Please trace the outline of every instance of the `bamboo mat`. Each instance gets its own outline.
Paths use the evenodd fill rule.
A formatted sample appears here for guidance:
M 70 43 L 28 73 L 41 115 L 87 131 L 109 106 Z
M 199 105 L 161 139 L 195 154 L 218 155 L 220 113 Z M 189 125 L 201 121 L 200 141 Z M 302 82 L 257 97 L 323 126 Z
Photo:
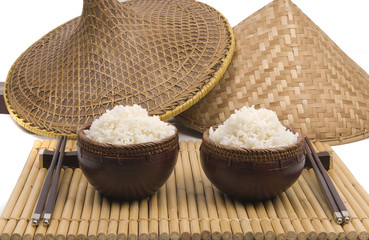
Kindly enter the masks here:
M 305 169 L 296 183 L 285 192 L 270 200 L 250 202 L 242 202 L 228 197 L 213 187 L 202 171 L 199 164 L 199 147 L 201 142 L 182 142 L 178 161 L 174 172 L 163 187 L 151 197 L 139 201 L 125 202 L 112 201 L 100 195 L 87 181 L 80 169 L 64 168 L 59 183 L 58 195 L 50 227 L 40 225 L 35 229 L 31 224 L 30 219 L 47 170 L 39 167 L 38 150 L 43 149 L 54 150 L 57 141 L 44 140 L 35 142 L 18 181 L 0 218 L 0 240 L 58 239 L 62 240 L 87 239 L 158 240 L 179 239 L 188 240 L 211 239 L 218 240 L 281 239 L 369 239 L 369 196 L 336 154 L 333 167 L 329 172 L 352 218 L 351 222 L 342 226 L 335 223 L 330 213 L 329 208 L 317 183 L 313 171 Z M 333 151 L 328 144 L 315 143 L 317 151 Z M 75 142 L 69 141 L 66 150 L 76 150 Z

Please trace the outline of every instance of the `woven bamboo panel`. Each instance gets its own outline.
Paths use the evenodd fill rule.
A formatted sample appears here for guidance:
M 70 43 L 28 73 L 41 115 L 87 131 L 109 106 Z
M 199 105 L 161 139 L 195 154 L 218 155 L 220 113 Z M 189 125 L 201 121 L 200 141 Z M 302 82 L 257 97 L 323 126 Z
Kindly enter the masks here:
M 85 123 L 91 122 L 97 117 L 117 105 L 130 105 L 137 104 L 148 110 L 150 114 L 157 115 L 166 120 L 189 108 L 211 90 L 224 73 L 231 59 L 234 49 L 234 42 L 232 29 L 225 18 L 213 8 L 202 3 L 190 0 L 137 0 L 121 2 L 117 0 L 85 0 L 82 15 L 54 29 L 31 46 L 20 56 L 10 69 L 5 86 L 5 98 L 10 113 L 21 126 L 37 134 L 54 138 L 61 134 L 76 138 L 76 130 Z
M 177 117 L 186 125 L 193 129 L 203 132 L 212 125 L 222 123 L 236 110 L 245 105 L 258 107 L 264 107 L 275 111 L 283 124 L 289 126 L 318 141 L 323 141 L 332 144 L 340 144 L 354 141 L 368 137 L 369 121 L 369 75 L 351 59 L 315 24 L 295 5 L 290 0 L 275 0 L 258 11 L 234 27 L 234 32 L 236 43 L 234 56 L 225 74 L 213 90 L 199 102 Z
M 33 239 L 103 239 L 156 240 L 201 239 L 228 240 L 255 239 L 259 240 L 286 239 L 338 239 L 369 239 L 369 196 L 352 175 L 336 154 L 333 165 L 329 173 L 352 218 L 351 222 L 342 226 L 335 223 L 330 213 L 329 208 L 317 183 L 313 171 L 305 169 L 296 183 L 285 192 L 272 199 L 263 201 L 245 202 L 230 198 L 213 187 L 200 168 L 199 159 L 199 147 L 201 142 L 182 142 L 178 162 L 172 175 L 164 186 L 152 196 L 138 201 L 126 202 L 112 201 L 102 196 L 91 186 L 78 168 L 74 170 L 70 168 L 63 169 L 55 208 L 50 226 L 46 228 L 42 224 L 35 228 L 31 224 L 30 218 L 45 176 L 46 169 L 40 167 L 37 156 L 39 149 L 54 149 L 57 141 L 36 141 L 18 181 L 0 219 L 0 239 L 28 240 Z M 322 151 L 333 151 L 328 144 L 315 143 L 315 147 Z M 69 140 L 67 150 L 75 149 L 75 144 Z

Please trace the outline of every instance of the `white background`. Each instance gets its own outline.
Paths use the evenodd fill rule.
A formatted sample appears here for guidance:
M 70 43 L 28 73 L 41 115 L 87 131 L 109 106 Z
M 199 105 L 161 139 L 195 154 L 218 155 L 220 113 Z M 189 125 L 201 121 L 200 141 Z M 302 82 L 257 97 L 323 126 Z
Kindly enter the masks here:
M 18 56 L 32 44 L 48 32 L 67 21 L 81 14 L 82 8 L 82 0 L 13 0 L 0 2 L 0 81 L 5 81 L 8 71 Z M 369 0 L 361 0 L 346 1 L 340 0 L 295 0 L 294 3 L 314 22 L 346 53 L 366 71 L 369 72 Z M 24 130 L 15 123 L 9 115 L 0 114 L 0 212 L 2 212 L 23 167 L 35 139 L 42 138 Z M 368 155 L 369 139 L 361 141 L 334 147 L 335 150 L 365 189 L 369 192 L 369 159 Z M 263 0 L 201 0 L 220 11 L 228 20 L 233 27 L 254 12 L 270 2 Z M 193 132 L 180 128 L 181 133 L 181 139 L 195 138 L 200 136 Z

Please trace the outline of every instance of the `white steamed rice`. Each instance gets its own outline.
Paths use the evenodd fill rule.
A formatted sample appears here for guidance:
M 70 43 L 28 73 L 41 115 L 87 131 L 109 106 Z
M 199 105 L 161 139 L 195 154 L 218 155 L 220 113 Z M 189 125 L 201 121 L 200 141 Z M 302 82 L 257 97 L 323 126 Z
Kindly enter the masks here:
M 102 143 L 118 144 L 121 145 L 134 144 L 148 142 L 159 140 L 175 134 L 175 127 L 160 120 L 158 116 L 149 116 L 147 110 L 136 104 L 132 106 L 125 106 L 119 105 L 103 114 L 91 124 L 90 129 L 84 130 L 85 135 L 89 138 Z
M 298 133 L 294 134 L 281 124 L 275 112 L 264 108 L 259 109 L 255 109 L 254 106 L 250 107 L 245 106 L 239 110 L 237 110 L 221 125 L 214 131 L 211 127 L 209 131 L 209 138 L 219 144 L 227 145 L 251 149 L 260 149 L 280 147 L 291 145 L 297 141 Z

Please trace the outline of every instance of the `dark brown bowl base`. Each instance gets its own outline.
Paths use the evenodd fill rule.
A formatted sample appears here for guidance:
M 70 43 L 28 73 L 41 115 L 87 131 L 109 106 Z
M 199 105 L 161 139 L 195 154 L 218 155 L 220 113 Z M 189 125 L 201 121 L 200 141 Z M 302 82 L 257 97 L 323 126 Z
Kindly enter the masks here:
M 148 155 L 140 157 L 132 157 L 112 158 L 100 157 L 84 150 L 78 148 L 78 156 L 80 167 L 88 180 L 97 190 L 107 197 L 119 200 L 137 200 L 151 195 L 157 191 L 166 181 L 169 177 L 173 170 L 177 160 L 178 151 L 178 147 L 174 148 L 175 149 L 152 155 Z
M 304 167 L 305 161 L 305 156 L 302 151 L 298 156 L 278 162 L 252 162 L 232 161 L 231 159 L 215 157 L 211 152 L 211 151 L 202 145 L 200 151 L 201 165 L 205 173 L 211 182 L 221 191 L 233 197 L 245 200 L 261 200 L 271 198 L 284 191 L 296 181 L 300 175 Z

